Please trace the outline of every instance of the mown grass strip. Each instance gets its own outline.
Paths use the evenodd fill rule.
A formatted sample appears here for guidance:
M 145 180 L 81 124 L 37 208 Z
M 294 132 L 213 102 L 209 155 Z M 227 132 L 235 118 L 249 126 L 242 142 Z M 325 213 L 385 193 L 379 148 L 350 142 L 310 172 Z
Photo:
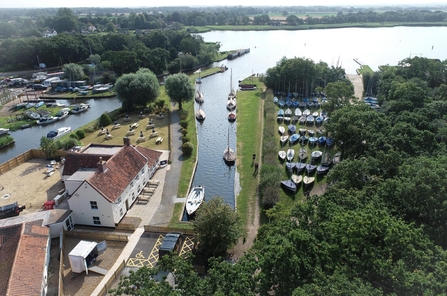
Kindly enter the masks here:
M 254 209 L 257 196 L 258 180 L 257 176 L 254 172 L 253 159 L 253 154 L 257 154 L 255 162 L 260 158 L 262 131 L 262 94 L 263 84 L 261 84 L 257 78 L 253 78 L 253 83 L 258 85 L 258 91 L 238 91 L 237 120 L 237 171 L 239 174 L 241 190 L 237 198 L 237 209 L 244 225 L 251 223 L 250 219 L 253 219 Z

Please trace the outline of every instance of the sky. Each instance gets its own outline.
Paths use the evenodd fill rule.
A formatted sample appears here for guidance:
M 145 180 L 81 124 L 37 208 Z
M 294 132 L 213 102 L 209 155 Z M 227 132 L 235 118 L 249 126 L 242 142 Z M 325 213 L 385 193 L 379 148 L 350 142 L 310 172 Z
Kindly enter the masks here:
M 166 6 L 211 6 L 222 5 L 223 2 L 225 6 L 270 6 L 274 5 L 279 6 L 351 6 L 355 7 L 364 6 L 386 6 L 409 5 L 440 5 L 447 6 L 446 0 L 377 0 L 373 1 L 369 0 L 316 0 L 310 1 L 282 0 L 275 2 L 260 0 L 247 0 L 243 1 L 233 0 L 228 0 L 218 3 L 208 0 L 191 0 L 187 1 L 173 0 L 155 1 L 129 0 L 125 1 L 111 0 L 97 0 L 93 1 L 89 0 L 62 1 L 58 0 L 23 0 L 4 1 L 0 4 L 0 8 L 20 8 L 69 7 L 143 7 Z

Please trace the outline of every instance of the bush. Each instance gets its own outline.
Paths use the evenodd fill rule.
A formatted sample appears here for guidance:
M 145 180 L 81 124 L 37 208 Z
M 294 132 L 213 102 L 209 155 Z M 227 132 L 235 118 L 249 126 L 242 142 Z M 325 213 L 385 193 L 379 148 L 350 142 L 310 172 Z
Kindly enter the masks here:
M 180 116 L 180 118 L 181 121 L 187 120 L 188 116 L 187 118 L 187 115 L 184 115 Z
M 188 134 L 188 130 L 184 128 L 182 128 L 181 133 L 184 137 L 185 136 Z
M 99 121 L 100 125 L 104 127 L 110 125 L 112 123 L 112 119 L 110 117 L 107 113 L 103 113 L 101 116 Z
M 186 120 L 188 117 L 188 111 L 183 109 L 178 111 L 179 112 L 179 116 L 181 120 Z
M 262 197 L 262 205 L 264 209 L 268 209 L 274 207 L 279 200 L 280 199 L 280 195 L 277 186 L 268 186 L 263 190 Z
M 188 127 L 188 122 L 185 120 L 181 120 L 180 122 L 180 126 L 185 129 Z
M 75 141 L 79 140 L 79 138 L 77 134 L 73 133 L 71 133 L 69 137 L 70 138 L 77 140 Z
M 190 138 L 186 136 L 183 136 L 182 139 L 182 143 L 190 142 Z
M 71 134 L 70 137 L 67 141 L 64 142 L 64 149 L 67 150 L 71 149 L 72 148 L 78 144 L 78 141 L 76 139 L 71 137 Z
M 193 150 L 194 149 L 192 144 L 189 142 L 187 142 L 182 145 L 182 153 L 185 155 L 191 155 Z
M 80 140 L 84 138 L 85 138 L 86 134 L 84 130 L 77 130 L 76 133 L 77 137 L 78 135 L 78 140 Z

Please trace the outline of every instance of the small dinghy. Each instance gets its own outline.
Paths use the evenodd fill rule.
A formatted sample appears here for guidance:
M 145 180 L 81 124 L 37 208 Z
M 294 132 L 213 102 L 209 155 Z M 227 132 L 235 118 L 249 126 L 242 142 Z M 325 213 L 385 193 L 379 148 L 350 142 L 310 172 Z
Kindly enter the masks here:
M 291 180 L 284 180 L 286 181 L 281 181 L 281 184 L 285 189 L 295 193 L 297 189 L 297 187 L 295 183 Z
M 302 182 L 303 176 L 301 175 L 292 174 L 291 178 L 292 180 L 297 186 Z

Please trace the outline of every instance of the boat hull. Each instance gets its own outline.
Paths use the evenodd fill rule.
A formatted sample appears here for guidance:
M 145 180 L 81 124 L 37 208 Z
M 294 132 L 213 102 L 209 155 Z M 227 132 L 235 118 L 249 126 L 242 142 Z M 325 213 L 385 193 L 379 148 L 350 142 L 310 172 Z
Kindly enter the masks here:
M 200 186 L 194 186 L 188 196 L 186 200 L 186 211 L 188 215 L 193 215 L 200 206 L 202 203 L 204 199 L 205 191 L 204 187 L 199 185 Z

